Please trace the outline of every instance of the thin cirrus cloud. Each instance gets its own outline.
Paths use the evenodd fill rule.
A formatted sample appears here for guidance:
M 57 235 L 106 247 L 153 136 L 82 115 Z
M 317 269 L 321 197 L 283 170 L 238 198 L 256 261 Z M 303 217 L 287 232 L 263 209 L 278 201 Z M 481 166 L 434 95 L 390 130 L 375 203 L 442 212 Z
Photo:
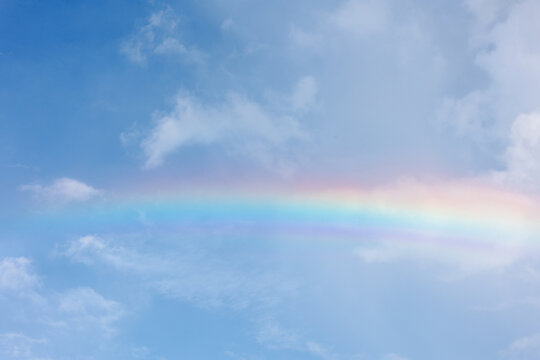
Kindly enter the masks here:
M 106 298 L 92 288 L 84 286 L 69 287 L 61 290 L 54 290 L 50 287 L 44 286 L 46 282 L 43 276 L 37 273 L 28 257 L 0 259 L 0 307 L 17 314 L 18 322 L 29 325 L 26 330 L 0 333 L 0 354 L 9 359 L 46 359 L 49 352 L 56 347 L 64 344 L 69 339 L 76 340 L 80 346 L 98 339 L 103 342 L 115 333 L 117 322 L 124 316 L 124 308 L 120 303 Z
M 204 104 L 198 99 L 188 95 L 178 95 L 173 111 L 158 115 L 154 127 L 142 141 L 141 146 L 146 157 L 145 168 L 150 169 L 160 166 L 167 157 L 185 145 L 203 145 L 219 144 L 224 146 L 232 155 L 255 159 L 270 167 L 282 169 L 284 159 L 276 158 L 275 152 L 286 148 L 291 142 L 304 140 L 309 136 L 301 125 L 299 118 L 314 104 L 318 85 L 313 77 L 305 77 L 300 79 L 290 95 L 280 97 L 281 101 L 275 106 L 261 104 L 237 93 L 231 93 L 219 104 Z
M 166 55 L 173 56 L 186 61 L 195 63 L 203 61 L 204 55 L 201 51 L 192 46 L 185 45 L 180 38 L 177 27 L 179 22 L 179 19 L 171 8 L 167 7 L 150 15 L 144 25 L 135 30 L 133 34 L 126 40 L 122 43 L 121 50 L 132 62 L 141 65 L 146 65 L 149 57 L 157 55 Z
M 387 29 L 389 21 L 389 16 L 388 9 L 384 1 L 365 1 L 349 0 L 340 5 L 330 16 L 331 23 L 345 32 L 350 34 L 363 36 L 381 32 Z
M 109 333 L 113 330 L 112 324 L 122 316 L 123 312 L 121 305 L 115 301 L 106 299 L 92 288 L 86 287 L 80 287 L 70 288 L 64 291 L 52 292 L 42 285 L 42 281 L 33 267 L 30 259 L 23 257 L 17 258 L 3 258 L 0 262 L 0 294 L 8 296 L 2 300 L 9 302 L 15 302 L 25 309 L 25 313 L 30 317 L 33 312 L 38 312 L 42 322 L 55 327 L 71 328 L 75 327 L 83 331 L 93 327 L 96 327 Z
M 275 321 L 269 320 L 264 320 L 259 326 L 256 336 L 257 341 L 269 349 L 274 351 L 279 350 L 288 350 L 303 354 L 307 354 L 315 358 L 328 360 L 333 359 L 339 359 L 342 357 L 336 354 L 335 354 L 324 346 L 317 342 L 306 339 L 290 329 L 286 329 Z
M 18 11 L 1 18 L 20 35 L 4 52 L 6 61 L 23 62 L 28 70 L 6 77 L 5 125 L 7 137 L 5 161 L 15 165 L 37 160 L 42 179 L 30 184 L 23 166 L 6 167 L 5 192 L 20 192 L 4 198 L 0 214 L 6 214 L 0 236 L 0 359 L 103 359 L 214 358 L 248 359 L 283 358 L 394 360 L 436 359 L 531 359 L 540 357 L 539 329 L 521 315 L 538 313 L 540 133 L 540 52 L 538 44 L 540 4 L 533 0 L 465 0 L 458 2 L 360 0 L 280 2 L 210 1 L 159 3 L 130 2 L 126 7 L 98 2 L 43 7 L 52 17 Z M 39 90 L 44 96 L 41 111 L 47 123 L 37 122 L 18 106 Z M 93 180 L 54 176 L 58 166 L 92 175 Z M 121 132 L 121 145 L 137 152 L 140 162 L 132 164 L 110 136 Z M 63 25 L 67 20 L 77 36 L 65 39 L 43 21 Z M 62 140 L 52 148 L 45 147 L 50 127 Z M 46 88 L 38 72 L 60 81 Z M 68 144 L 79 157 L 62 156 Z M 89 151 L 84 145 L 99 143 L 102 151 Z M 25 212 L 26 198 L 36 199 Z M 31 52 L 20 57 L 21 44 Z M 116 184 L 106 192 L 100 184 Z M 100 62 L 86 55 L 100 53 Z M 91 15 L 108 12 L 102 20 Z M 66 74 L 89 74 L 66 78 Z
M 17 292 L 25 292 L 30 291 L 37 287 L 40 283 L 38 277 L 33 272 L 31 267 L 32 265 L 29 259 L 22 257 L 16 258 L 5 258 L 0 261 L 0 291 Z
M 504 360 L 537 359 L 540 355 L 540 333 L 536 333 L 518 339 L 513 342 L 506 348 L 500 351 L 499 354 L 500 358 Z
M 44 338 L 35 338 L 27 336 L 21 333 L 13 332 L 8 332 L 6 333 L 0 333 L 0 353 L 4 358 L 11 359 L 33 360 L 48 359 L 43 357 L 38 356 L 39 348 L 45 347 L 48 341 Z
M 254 306 L 263 307 L 268 306 L 279 300 L 280 296 L 294 288 L 294 284 L 290 281 L 281 278 L 275 274 L 268 274 L 244 269 L 238 264 L 228 263 L 199 251 L 178 249 L 169 250 L 166 256 L 163 251 L 150 251 L 132 245 L 115 242 L 92 235 L 87 235 L 60 246 L 58 253 L 74 261 L 91 266 L 106 266 L 121 273 L 139 278 L 142 284 L 156 293 L 169 298 L 187 301 L 201 307 L 225 307 L 235 309 L 249 308 Z
M 32 193 L 37 199 L 49 201 L 62 202 L 66 203 L 69 202 L 82 202 L 99 196 L 103 192 L 81 181 L 71 178 L 63 177 L 55 180 L 49 185 L 30 184 L 22 185 L 18 188 L 22 191 L 26 191 Z
M 58 301 L 58 308 L 59 312 L 63 318 L 62 321 L 69 324 L 73 327 L 83 330 L 93 326 L 103 330 L 107 334 L 114 332 L 113 324 L 121 318 L 124 312 L 122 306 L 116 301 L 106 299 L 92 288 L 84 287 L 77 287 L 79 288 L 69 289 L 60 295 Z

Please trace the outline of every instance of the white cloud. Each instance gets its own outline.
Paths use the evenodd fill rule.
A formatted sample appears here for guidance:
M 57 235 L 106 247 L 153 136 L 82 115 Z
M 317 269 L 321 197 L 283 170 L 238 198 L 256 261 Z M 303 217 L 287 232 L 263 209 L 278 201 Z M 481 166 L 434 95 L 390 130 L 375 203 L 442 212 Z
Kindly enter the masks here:
M 169 113 L 158 115 L 155 126 L 149 135 L 143 140 L 141 145 L 146 156 L 145 168 L 153 168 L 162 164 L 166 156 L 174 152 L 183 146 L 190 144 L 198 144 L 205 145 L 218 143 L 225 146 L 231 155 L 238 155 L 257 160 L 266 165 L 273 167 L 280 166 L 280 162 L 274 154 L 285 148 L 290 141 L 303 139 L 307 136 L 301 128 L 300 124 L 294 113 L 298 111 L 304 111 L 313 104 L 317 90 L 315 80 L 309 76 L 300 80 L 292 94 L 285 99 L 288 106 L 292 107 L 292 113 L 284 113 L 268 108 L 241 95 L 233 93 L 229 94 L 223 102 L 215 105 L 207 105 L 192 97 L 182 95 L 178 96 L 173 111 Z
M 133 358 L 138 359 L 147 359 L 151 353 L 149 348 L 145 347 L 146 346 L 142 346 L 140 347 L 136 347 L 131 350 L 131 354 Z
M 513 193 L 493 186 L 492 179 L 475 181 L 431 183 L 427 184 L 414 180 L 405 180 L 366 191 L 358 201 L 366 201 L 377 205 L 378 211 L 387 212 L 387 216 L 395 215 L 410 217 L 410 228 L 392 228 L 391 221 L 380 233 L 374 232 L 370 237 L 373 241 L 364 243 L 355 250 L 355 254 L 366 264 L 385 263 L 399 261 L 427 261 L 447 265 L 464 273 L 508 268 L 535 250 L 531 248 L 530 241 L 537 233 L 539 229 L 537 223 L 539 207 L 535 201 L 517 192 Z M 497 219 L 508 219 L 507 225 L 499 226 Z M 442 217 L 434 215 L 440 211 L 448 213 Z M 406 215 L 412 211 L 415 215 Z M 478 219 L 471 222 L 467 219 Z
M 36 198 L 57 202 L 70 202 L 85 201 L 95 197 L 101 194 L 102 192 L 82 182 L 74 179 L 64 177 L 54 180 L 51 184 L 47 186 L 31 184 L 23 185 L 19 187 L 20 190 L 32 192 Z
M 39 280 L 35 273 L 31 270 L 31 262 L 28 258 L 20 257 L 18 258 L 4 258 L 0 263 L 0 291 L 15 292 L 20 293 L 34 290 L 39 284 Z
M 304 111 L 312 107 L 315 101 L 318 90 L 316 81 L 312 76 L 308 76 L 301 79 L 297 84 L 291 96 L 291 101 L 292 109 L 299 111 Z
M 35 360 L 45 360 L 50 359 L 36 356 L 34 348 L 47 343 L 46 339 L 40 338 L 38 339 L 29 337 L 20 333 L 11 332 L 0 334 L 0 353 L 3 357 L 8 359 Z
M 518 116 L 512 126 L 510 137 L 510 143 L 504 155 L 504 160 L 506 167 L 505 171 L 493 173 L 496 181 L 533 191 L 540 191 L 540 113 L 530 113 Z
M 274 321 L 266 320 L 260 326 L 256 335 L 256 338 L 259 343 L 271 350 L 291 350 L 309 354 L 314 357 L 327 360 L 338 359 L 338 357 L 325 347 L 317 342 L 305 339 L 290 329 L 286 329 Z
M 298 46 L 302 48 L 307 48 L 316 49 L 320 47 L 323 43 L 322 37 L 318 34 L 311 32 L 309 32 L 303 29 L 293 25 L 290 28 L 288 36 L 292 44 Z
M 271 349 L 277 350 L 282 349 L 289 349 L 298 348 L 300 340 L 299 336 L 295 333 L 289 330 L 285 329 L 277 323 L 270 321 L 265 321 L 260 327 L 257 332 L 256 337 L 257 341 L 262 344 Z
M 422 239 L 422 235 L 417 235 L 416 243 L 410 241 L 411 235 L 406 235 L 400 239 L 399 235 L 394 235 L 394 241 L 380 239 L 373 244 L 355 249 L 354 253 L 366 264 L 386 263 L 400 261 L 412 261 L 417 262 L 426 261 L 449 266 L 452 270 L 456 270 L 464 274 L 503 269 L 515 264 L 524 254 L 524 249 L 508 249 L 503 245 L 482 243 L 470 245 L 470 248 L 460 247 L 450 243 L 443 243 L 442 239 L 432 238 Z M 481 251 L 470 250 L 474 247 L 482 247 Z
M 401 258 L 404 254 L 399 251 L 397 244 L 383 244 L 379 243 L 377 247 L 361 247 L 354 250 L 355 254 L 364 262 L 369 264 L 376 263 L 381 263 L 390 262 L 397 259 Z
M 331 19 L 335 26 L 344 31 L 353 35 L 368 35 L 386 30 L 389 20 L 388 10 L 384 1 L 366 0 L 347 0 L 331 15 Z
M 500 358 L 507 360 L 535 359 L 540 358 L 540 333 L 539 333 L 521 338 L 515 341 L 506 348 L 499 353 Z
M 206 255 L 200 251 L 168 251 L 167 254 L 152 252 L 136 247 L 129 247 L 92 236 L 86 236 L 65 244 L 62 254 L 75 261 L 97 266 L 107 265 L 125 273 L 140 277 L 143 285 L 164 296 L 187 301 L 202 307 L 219 307 L 224 306 L 236 309 L 246 308 L 254 305 L 261 306 L 269 306 L 279 301 L 279 296 L 294 289 L 290 282 L 280 278 L 275 274 L 265 274 L 258 271 L 249 271 L 233 263 L 224 263 L 222 259 Z
M 111 336 L 115 331 L 115 325 L 124 313 L 123 307 L 119 303 L 105 298 L 94 290 L 87 287 L 70 288 L 60 291 L 52 290 L 46 287 L 31 268 L 31 260 L 24 258 L 5 258 L 0 263 L 0 315 L 2 319 L 2 329 L 18 329 L 0 334 L 0 358 L 33 360 L 46 359 L 43 354 L 47 354 L 47 350 L 54 349 L 74 339 L 81 345 L 87 340 L 103 340 L 104 336 Z M 26 329 L 22 334 L 20 329 Z
M 476 31 L 470 36 L 473 42 L 477 65 L 489 74 L 490 82 L 487 87 L 476 89 L 458 99 L 446 99 L 441 106 L 439 117 L 447 123 L 453 124 L 459 133 L 466 135 L 477 141 L 507 141 L 513 122 L 518 116 L 535 112 L 540 108 L 540 50 L 536 34 L 540 32 L 540 24 L 537 20 L 540 13 L 540 3 L 534 0 L 514 1 L 497 0 L 499 1 L 470 0 L 465 3 L 475 16 Z
M 229 17 L 224 20 L 223 21 L 221 25 L 221 29 L 225 31 L 232 29 L 235 25 L 235 23 L 233 19 Z
M 126 41 L 121 45 L 121 51 L 128 56 L 130 60 L 141 65 L 145 65 L 148 58 L 154 54 L 163 55 L 172 55 L 190 62 L 198 62 L 202 61 L 204 57 L 203 53 L 194 47 L 185 45 L 179 37 L 177 27 L 179 20 L 177 16 L 171 8 L 167 8 L 154 13 L 147 19 L 146 24 L 141 27 Z
M 452 129 L 456 131 L 459 136 L 469 136 L 481 141 L 489 134 L 493 135 L 490 128 L 490 122 L 492 122 L 493 111 L 490 96 L 484 91 L 474 91 L 461 98 L 457 99 L 451 98 L 445 98 L 437 112 L 437 119 L 443 127 Z
M 86 235 L 74 241 L 70 242 L 64 253 L 67 256 L 78 262 L 86 263 L 90 263 L 93 259 L 93 255 L 100 252 L 106 246 L 103 241 L 96 237 L 92 235 Z
M 59 296 L 58 310 L 63 317 L 62 321 L 71 323 L 76 328 L 85 330 L 89 327 L 96 326 L 104 331 L 108 334 L 112 333 L 114 329 L 113 324 L 120 319 L 124 312 L 122 306 L 118 303 L 112 300 L 108 300 L 90 288 L 83 287 L 68 290 Z
M 401 356 L 394 353 L 389 353 L 382 357 L 382 360 L 407 360 L 407 359 Z

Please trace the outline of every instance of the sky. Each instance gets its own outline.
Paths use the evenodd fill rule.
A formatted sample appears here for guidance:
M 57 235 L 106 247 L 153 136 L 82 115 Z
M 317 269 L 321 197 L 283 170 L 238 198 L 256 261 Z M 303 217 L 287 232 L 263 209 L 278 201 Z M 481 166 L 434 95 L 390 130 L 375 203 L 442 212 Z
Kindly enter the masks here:
M 0 358 L 8 360 L 253 360 L 278 359 L 369 360 L 540 360 L 540 21 L 539 0 L 296 0 L 68 1 L 0 0 Z

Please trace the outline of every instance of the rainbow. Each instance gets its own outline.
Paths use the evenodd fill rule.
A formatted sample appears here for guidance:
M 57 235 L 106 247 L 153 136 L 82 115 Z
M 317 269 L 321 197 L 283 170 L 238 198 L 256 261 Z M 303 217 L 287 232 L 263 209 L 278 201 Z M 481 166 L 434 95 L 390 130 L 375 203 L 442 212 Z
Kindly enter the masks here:
M 118 195 L 106 194 L 101 198 L 89 203 L 43 209 L 26 217 L 23 224 L 42 228 L 59 227 L 72 234 L 83 231 L 91 233 L 110 233 L 152 229 L 171 232 L 187 236 L 203 232 L 227 236 L 249 236 L 255 238 L 263 236 L 275 236 L 295 238 L 333 240 L 342 239 L 360 241 L 381 239 L 428 245 L 440 244 L 449 247 L 488 247 L 497 246 L 510 249 L 525 244 L 536 244 L 540 239 L 540 202 L 523 194 L 477 183 L 444 183 L 425 185 L 410 181 L 369 189 L 346 187 L 297 186 L 280 188 L 260 187 L 227 189 L 196 187 L 148 187 Z

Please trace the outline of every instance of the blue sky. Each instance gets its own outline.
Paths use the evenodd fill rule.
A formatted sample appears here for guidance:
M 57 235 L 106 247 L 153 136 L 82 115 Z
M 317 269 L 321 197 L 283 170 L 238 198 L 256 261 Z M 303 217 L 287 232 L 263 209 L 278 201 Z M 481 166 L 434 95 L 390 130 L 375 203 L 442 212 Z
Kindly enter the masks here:
M 156 1 L 2 1 L 0 10 L 0 358 L 28 360 L 146 359 L 151 360 L 202 359 L 451 360 L 540 359 L 540 215 L 540 48 L 538 44 L 540 3 L 534 0 L 441 0 Z

